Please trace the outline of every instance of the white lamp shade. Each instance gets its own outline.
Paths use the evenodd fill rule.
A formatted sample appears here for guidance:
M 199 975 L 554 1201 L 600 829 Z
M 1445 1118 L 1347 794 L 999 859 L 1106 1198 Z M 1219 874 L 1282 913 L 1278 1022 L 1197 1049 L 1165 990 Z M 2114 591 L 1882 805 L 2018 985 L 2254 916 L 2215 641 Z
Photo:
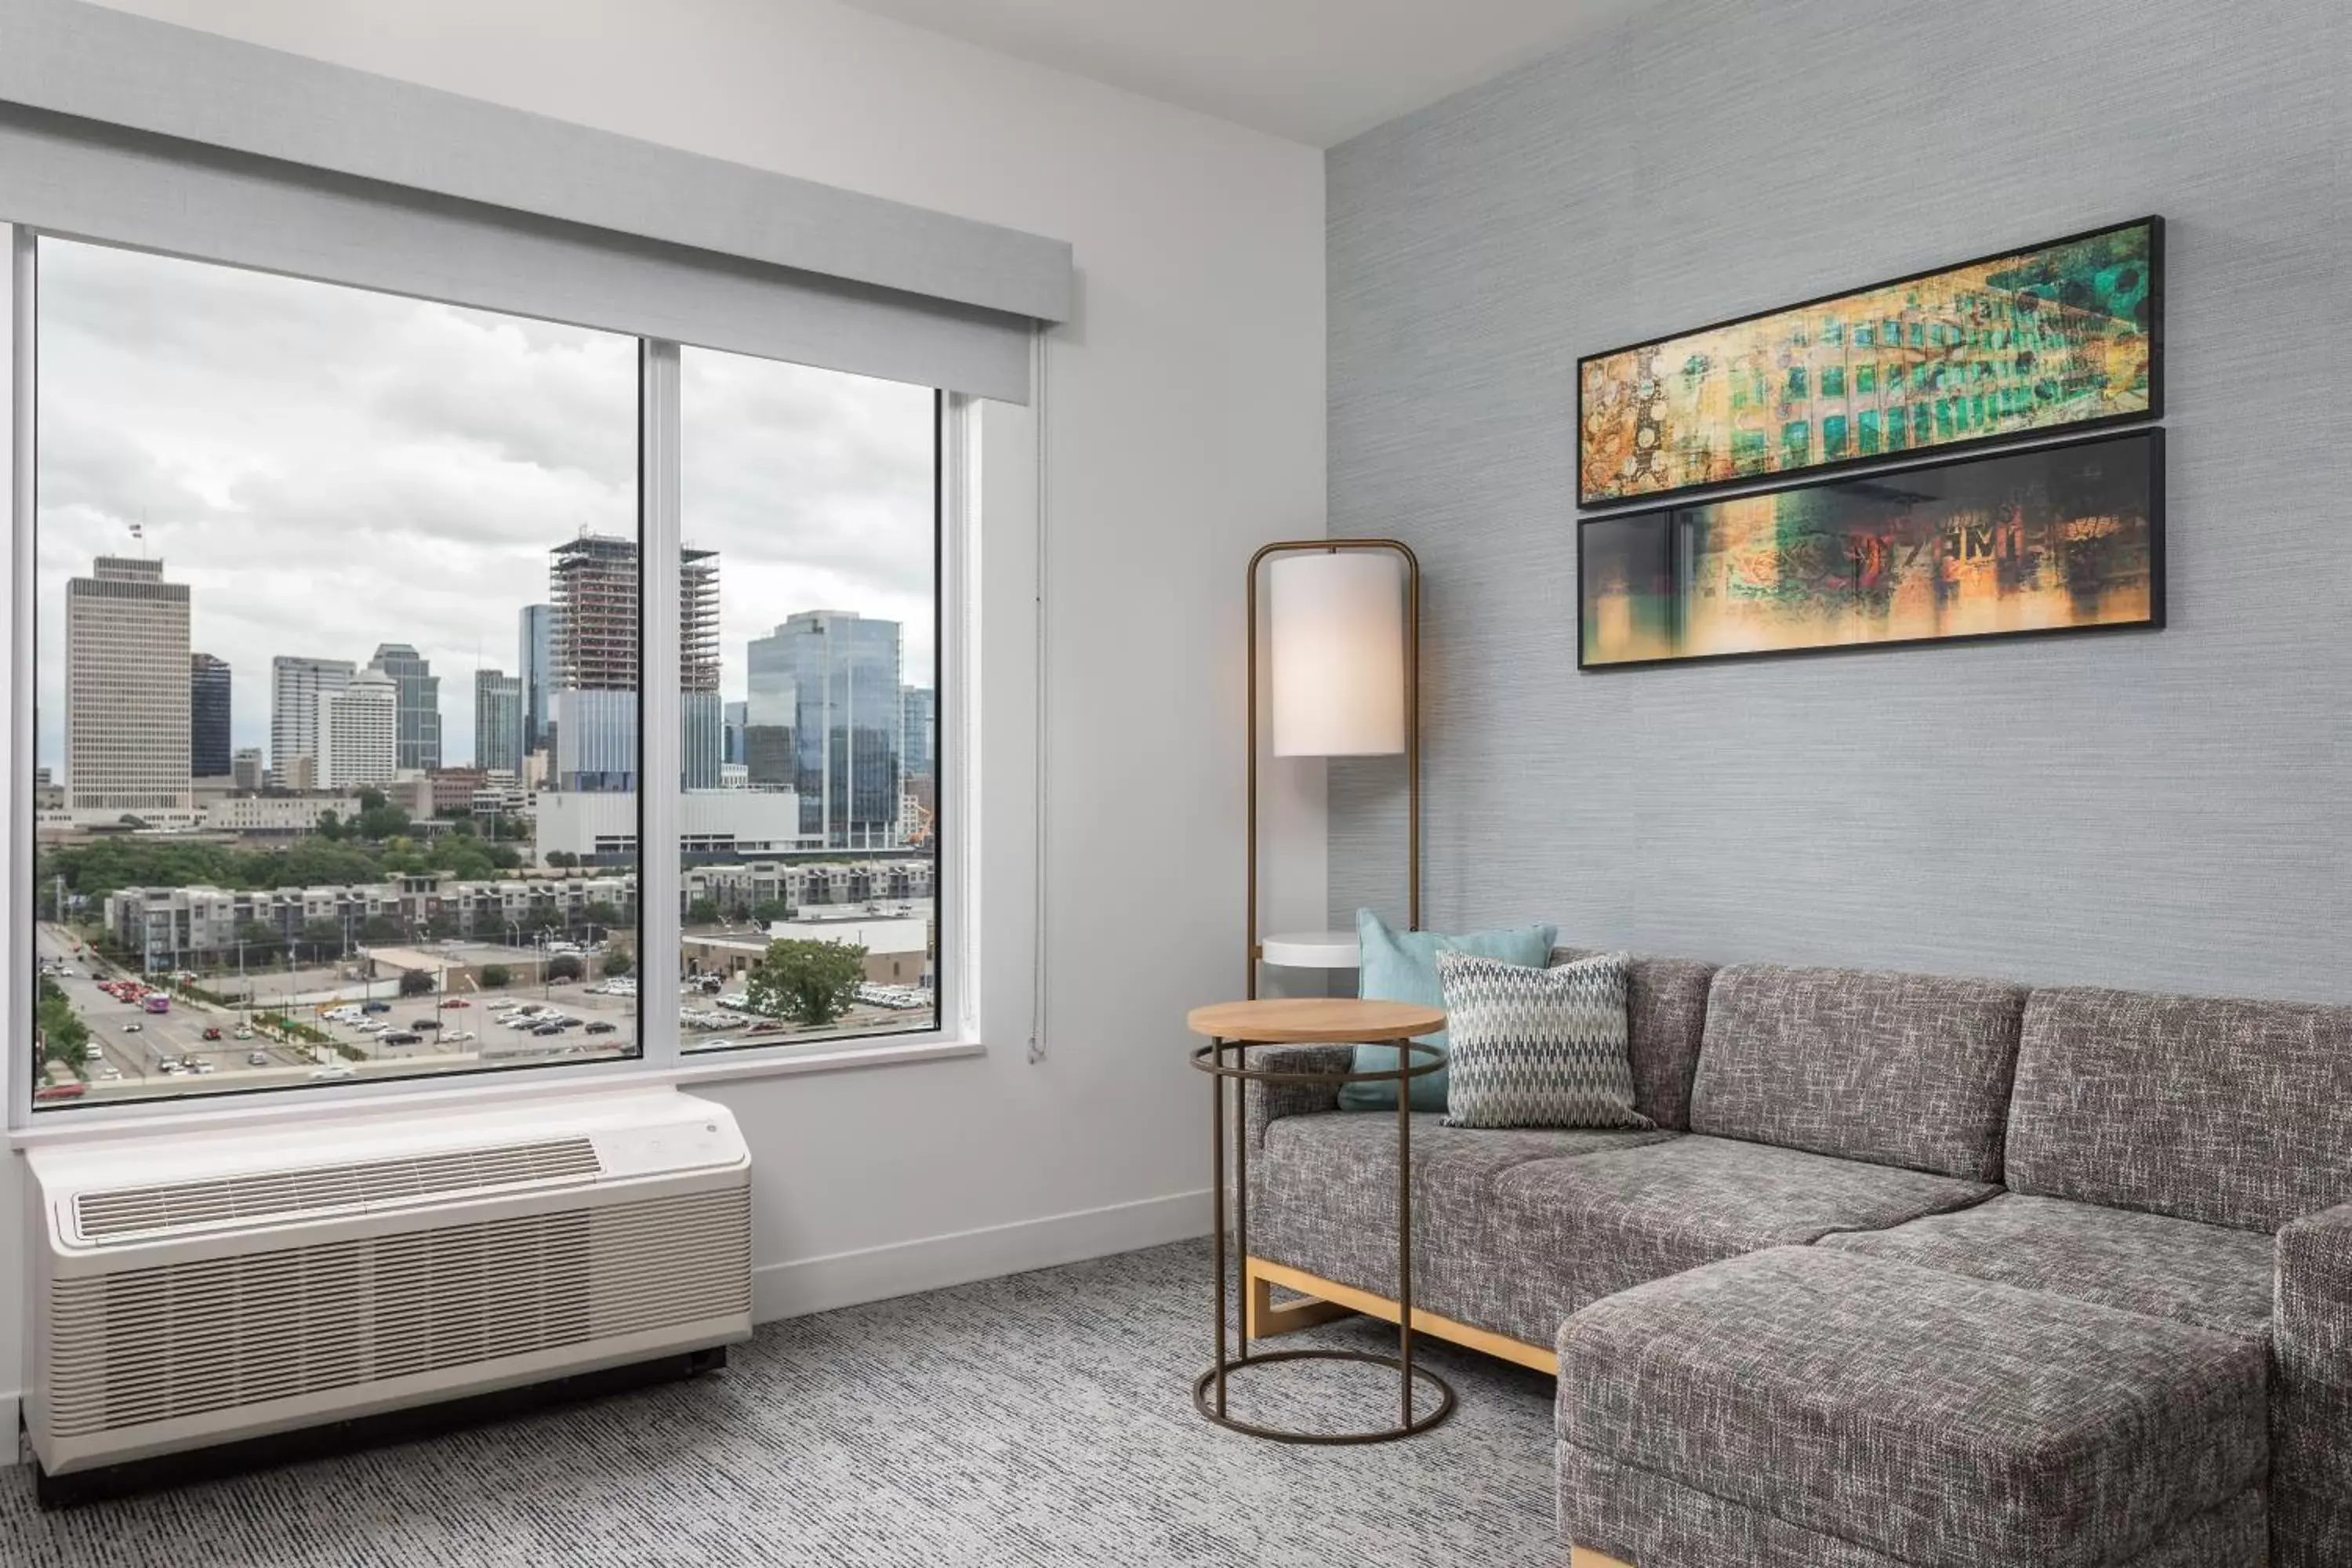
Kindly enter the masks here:
M 1295 554 L 1277 559 L 1268 565 L 1271 735 L 1273 753 L 1283 757 L 1396 754 L 1406 747 L 1404 592 L 1401 563 L 1389 554 L 1359 552 Z

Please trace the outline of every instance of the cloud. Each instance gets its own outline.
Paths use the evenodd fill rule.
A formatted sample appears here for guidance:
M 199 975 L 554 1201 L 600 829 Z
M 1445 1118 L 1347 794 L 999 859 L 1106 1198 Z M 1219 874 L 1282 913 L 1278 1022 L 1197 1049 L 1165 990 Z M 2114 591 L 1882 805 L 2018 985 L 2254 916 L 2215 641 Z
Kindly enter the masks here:
M 413 642 L 440 675 L 445 761 L 471 758 L 475 668 L 517 669 L 519 610 L 547 598 L 548 550 L 580 532 L 636 532 L 637 343 L 624 337 L 103 247 L 45 239 L 41 249 L 38 564 L 39 756 L 53 766 L 61 758 L 63 584 L 100 553 L 149 552 L 191 588 L 193 646 L 233 667 L 233 744 L 267 747 L 272 655 L 367 659 L 380 642 Z M 907 678 L 931 680 L 932 395 L 930 390 L 691 348 L 683 356 L 683 520 L 688 542 L 720 552 L 724 695 L 742 695 L 745 642 L 802 609 L 842 608 L 903 620 Z

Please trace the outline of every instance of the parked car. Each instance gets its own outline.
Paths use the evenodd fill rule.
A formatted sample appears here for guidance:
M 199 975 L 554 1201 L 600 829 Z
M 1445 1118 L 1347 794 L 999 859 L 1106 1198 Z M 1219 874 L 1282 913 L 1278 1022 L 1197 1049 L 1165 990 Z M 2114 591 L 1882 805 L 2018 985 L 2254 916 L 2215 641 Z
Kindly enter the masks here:
M 427 1017 L 410 1021 L 408 1028 L 413 1031 L 437 1030 L 440 1026 L 437 1018 Z
M 564 1031 L 562 1025 L 551 1023 L 540 1025 L 531 1028 L 530 1032 L 534 1036 L 542 1037 L 561 1036 Z
M 474 1041 L 478 1037 L 471 1031 L 460 1030 L 443 1034 L 440 1037 L 443 1044 L 447 1045 L 460 1044 Z
M 585 1032 L 590 1035 L 611 1034 L 616 1032 L 616 1026 L 611 1023 L 600 1021 L 587 1025 Z
M 404 1046 L 420 1044 L 423 1040 L 423 1035 L 411 1031 L 395 1031 L 386 1033 L 381 1037 L 381 1043 L 386 1046 Z
M 439 1005 L 444 1009 L 460 1009 L 469 1007 L 470 1004 L 463 998 L 452 997 L 443 1001 Z
M 390 1003 L 376 1001 L 369 1001 L 362 1005 L 362 1012 L 368 1014 L 386 1014 L 392 1010 Z

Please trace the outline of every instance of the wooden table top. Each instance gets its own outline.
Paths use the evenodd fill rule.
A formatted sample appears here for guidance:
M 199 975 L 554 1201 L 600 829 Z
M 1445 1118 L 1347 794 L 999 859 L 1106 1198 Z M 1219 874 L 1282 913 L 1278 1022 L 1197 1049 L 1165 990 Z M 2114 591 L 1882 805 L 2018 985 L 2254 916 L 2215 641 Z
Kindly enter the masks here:
M 1186 1021 L 1192 1032 L 1221 1039 L 1262 1044 L 1386 1041 L 1433 1033 L 1445 1027 L 1446 1016 L 1441 1009 L 1412 1004 L 1339 998 L 1286 998 L 1219 1004 L 1192 1009 Z

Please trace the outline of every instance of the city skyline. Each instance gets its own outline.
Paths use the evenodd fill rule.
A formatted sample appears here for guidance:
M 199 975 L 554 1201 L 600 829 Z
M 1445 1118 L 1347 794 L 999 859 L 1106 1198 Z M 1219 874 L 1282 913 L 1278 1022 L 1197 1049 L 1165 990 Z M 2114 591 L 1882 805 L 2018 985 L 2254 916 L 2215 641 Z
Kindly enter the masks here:
M 280 655 L 368 664 L 380 643 L 413 646 L 438 679 L 442 763 L 472 762 L 476 674 L 515 668 L 520 613 L 548 599 L 547 552 L 583 531 L 635 534 L 635 343 L 627 338 L 52 239 L 43 250 L 37 763 L 64 769 L 63 585 L 101 556 L 159 559 L 190 592 L 193 644 L 242 673 L 232 687 L 231 749 L 270 748 L 273 691 L 264 673 Z M 906 626 L 908 669 L 930 668 L 932 444 L 929 390 L 692 350 L 686 355 L 686 536 L 727 557 L 720 696 L 745 697 L 744 642 L 804 608 L 844 604 Z

